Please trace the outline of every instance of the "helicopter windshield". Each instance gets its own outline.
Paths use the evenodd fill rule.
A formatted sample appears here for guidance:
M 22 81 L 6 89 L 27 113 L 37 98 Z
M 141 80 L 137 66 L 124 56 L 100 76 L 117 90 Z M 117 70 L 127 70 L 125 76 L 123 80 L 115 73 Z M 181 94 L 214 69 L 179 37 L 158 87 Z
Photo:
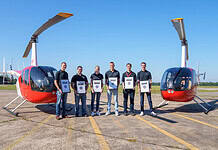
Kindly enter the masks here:
M 165 90 L 172 89 L 176 91 L 190 90 L 192 86 L 193 82 L 192 73 L 190 69 L 186 68 L 171 68 L 167 70 L 166 70 L 162 78 L 161 83 L 161 90 Z
M 30 75 L 30 79 L 31 89 L 35 91 L 46 92 L 50 92 L 54 90 L 55 90 L 54 81 L 54 74 L 55 76 L 56 69 L 55 69 L 51 67 L 43 66 L 39 66 L 37 67 L 33 67 L 31 70 Z

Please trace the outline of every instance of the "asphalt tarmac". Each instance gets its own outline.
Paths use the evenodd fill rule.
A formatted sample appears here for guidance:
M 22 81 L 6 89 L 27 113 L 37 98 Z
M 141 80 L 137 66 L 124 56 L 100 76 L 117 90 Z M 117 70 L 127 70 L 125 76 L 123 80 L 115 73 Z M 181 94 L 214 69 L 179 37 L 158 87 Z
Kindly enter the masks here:
M 101 116 L 87 117 L 75 117 L 74 104 L 74 98 L 72 93 L 68 95 L 67 108 L 67 113 L 73 118 L 65 118 L 61 120 L 55 120 L 55 104 L 34 104 L 27 102 L 18 109 L 19 116 L 15 117 L 2 108 L 0 110 L 0 149 L 31 150 L 69 150 L 73 149 L 77 150 L 90 149 L 96 150 L 100 149 L 109 150 L 128 150 L 133 149 L 142 150 L 160 150 L 191 149 L 214 150 L 218 149 L 218 93 L 212 92 L 198 94 L 215 108 L 206 115 L 200 107 L 193 101 L 186 103 L 171 102 L 166 106 L 155 111 L 158 115 L 157 117 L 149 116 L 147 99 L 145 99 L 145 107 L 146 111 L 144 116 L 139 116 L 139 96 L 135 95 L 135 102 L 136 116 L 123 116 L 123 98 L 121 93 L 119 96 L 119 107 L 120 115 L 116 116 L 112 114 L 108 116 L 104 115 L 107 109 L 107 102 L 106 93 L 102 94 L 100 105 Z M 0 90 L 0 107 L 4 106 L 16 97 L 16 91 L 10 90 Z M 154 106 L 157 106 L 162 100 L 160 94 L 153 94 L 152 98 Z M 90 115 L 90 92 L 87 95 L 87 110 Z M 14 108 L 22 100 L 18 100 L 8 108 Z M 112 105 L 112 112 L 114 112 L 114 105 Z

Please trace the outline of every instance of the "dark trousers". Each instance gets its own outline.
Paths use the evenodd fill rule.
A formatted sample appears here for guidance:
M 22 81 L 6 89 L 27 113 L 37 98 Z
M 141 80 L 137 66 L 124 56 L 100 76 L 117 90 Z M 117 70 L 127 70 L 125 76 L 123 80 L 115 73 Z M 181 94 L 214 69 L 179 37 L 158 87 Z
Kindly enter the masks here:
M 93 113 L 94 109 L 94 104 L 95 98 L 96 96 L 96 111 L 99 111 L 99 104 L 101 93 L 100 92 L 96 92 L 92 93 L 91 91 L 91 110 Z
M 82 115 L 85 115 L 86 113 L 86 94 L 84 93 L 82 94 L 75 94 L 75 107 L 76 105 L 75 109 L 76 115 L 79 115 L 79 102 L 81 98 L 82 106 Z
M 135 90 L 129 89 L 125 89 L 127 90 L 123 90 L 123 95 L 124 99 L 123 104 L 124 108 L 124 112 L 127 112 L 127 106 L 128 98 L 128 94 L 130 97 L 130 112 L 133 112 L 134 110 L 134 102 Z
M 146 92 L 147 97 L 150 109 L 150 111 L 153 111 L 152 101 L 151 96 L 151 92 Z M 141 111 L 144 111 L 144 94 L 146 93 L 141 93 L 140 96 L 140 101 Z

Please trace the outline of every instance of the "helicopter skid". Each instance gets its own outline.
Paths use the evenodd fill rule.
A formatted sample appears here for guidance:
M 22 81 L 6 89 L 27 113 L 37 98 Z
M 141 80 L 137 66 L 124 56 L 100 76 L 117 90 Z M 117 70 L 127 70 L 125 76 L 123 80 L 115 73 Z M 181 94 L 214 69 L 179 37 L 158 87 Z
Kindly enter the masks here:
M 11 114 L 17 117 L 18 115 L 18 113 L 15 113 L 16 110 L 28 100 L 22 99 L 24 100 L 13 109 L 12 110 L 8 109 L 9 104 L 10 105 L 17 100 L 20 96 L 18 96 L 9 103 L 3 107 L 2 108 L 9 112 Z

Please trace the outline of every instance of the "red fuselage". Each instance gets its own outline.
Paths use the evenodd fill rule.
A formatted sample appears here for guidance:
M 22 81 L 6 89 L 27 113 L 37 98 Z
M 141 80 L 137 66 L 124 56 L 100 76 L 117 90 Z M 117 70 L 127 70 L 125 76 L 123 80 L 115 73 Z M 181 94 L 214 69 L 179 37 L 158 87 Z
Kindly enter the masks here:
M 166 70 L 162 78 L 161 85 L 161 94 L 163 99 L 168 101 L 185 102 L 191 101 L 196 95 L 197 89 L 197 85 L 196 74 L 194 70 L 190 68 L 171 68 L 167 70 Z
M 166 91 L 161 91 L 162 98 L 165 100 L 170 101 L 183 102 L 187 102 L 193 100 L 194 96 L 195 98 L 197 88 L 196 86 L 194 87 L 190 90 L 180 91 L 175 91 L 171 89 L 170 89 Z
M 21 75 L 18 79 L 20 90 L 20 92 L 23 98 L 33 103 L 56 103 L 57 99 L 56 92 L 54 88 L 50 88 L 52 84 L 53 87 L 53 80 L 48 80 L 47 77 L 48 70 L 46 70 L 46 69 L 51 67 L 47 67 L 44 71 L 42 66 L 39 70 L 39 67 L 31 66 L 30 67 L 26 67 L 26 68 L 22 70 L 22 74 Z M 46 84 L 46 85 L 42 83 L 45 82 Z M 52 71 L 54 70 L 52 67 Z M 53 72 L 53 76 L 54 78 L 54 74 Z

